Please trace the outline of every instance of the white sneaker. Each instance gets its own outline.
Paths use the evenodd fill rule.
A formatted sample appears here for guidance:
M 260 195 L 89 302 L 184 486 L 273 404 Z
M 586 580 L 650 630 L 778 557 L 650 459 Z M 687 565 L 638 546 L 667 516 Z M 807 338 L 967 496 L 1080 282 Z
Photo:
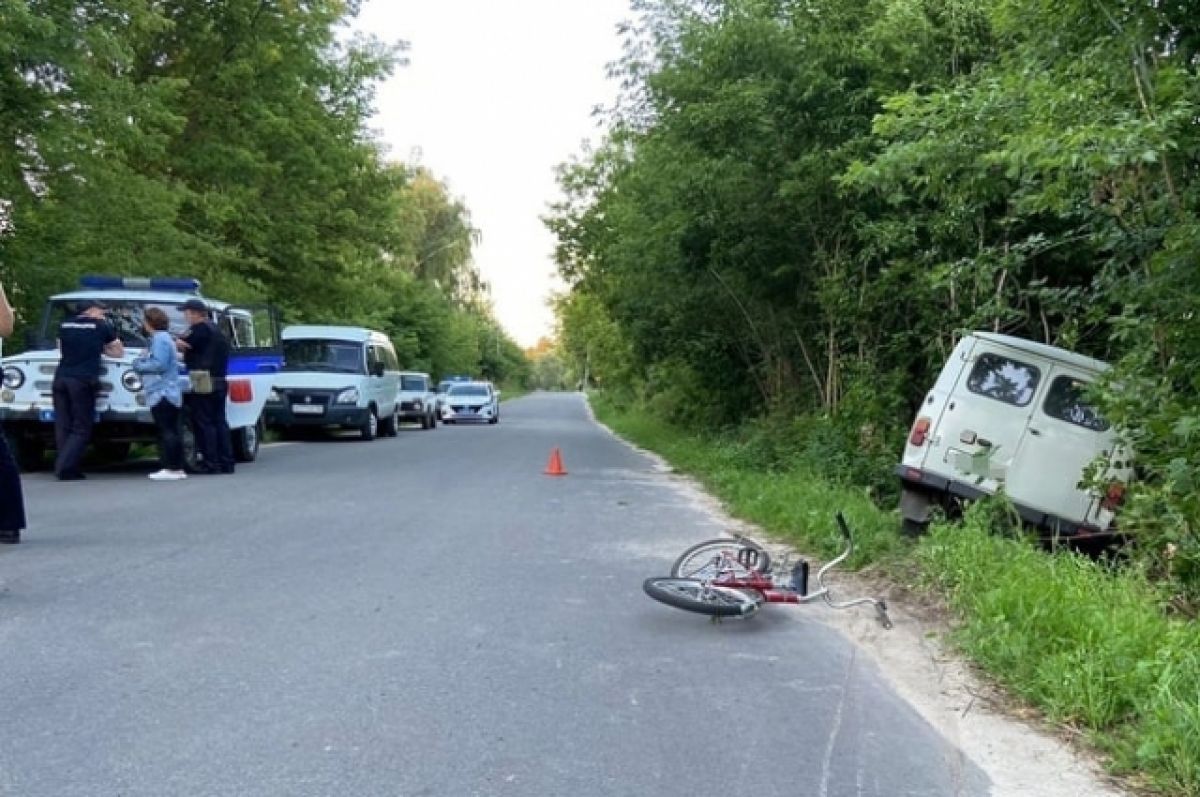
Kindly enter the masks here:
M 187 479 L 187 474 L 183 471 L 175 471 L 162 469 L 149 475 L 149 479 L 156 481 L 170 481 Z

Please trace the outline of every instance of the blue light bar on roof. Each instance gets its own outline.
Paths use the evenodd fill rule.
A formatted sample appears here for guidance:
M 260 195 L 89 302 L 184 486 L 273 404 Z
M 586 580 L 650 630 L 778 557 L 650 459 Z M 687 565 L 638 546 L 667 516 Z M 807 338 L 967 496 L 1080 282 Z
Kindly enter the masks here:
M 129 277 L 97 276 L 85 276 L 80 279 L 80 288 L 95 290 L 114 290 L 118 289 L 135 290 L 156 290 L 195 293 L 200 291 L 201 283 L 198 279 L 192 278 L 158 277 L 145 278 Z

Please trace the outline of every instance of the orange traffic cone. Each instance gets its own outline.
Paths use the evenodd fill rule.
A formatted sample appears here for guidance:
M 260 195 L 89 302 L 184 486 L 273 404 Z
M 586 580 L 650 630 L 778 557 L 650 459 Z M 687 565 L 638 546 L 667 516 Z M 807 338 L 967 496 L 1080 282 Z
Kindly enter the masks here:
M 552 450 L 545 474 L 551 476 L 566 476 L 567 472 L 564 467 L 562 460 L 561 452 L 559 448 L 555 446 Z

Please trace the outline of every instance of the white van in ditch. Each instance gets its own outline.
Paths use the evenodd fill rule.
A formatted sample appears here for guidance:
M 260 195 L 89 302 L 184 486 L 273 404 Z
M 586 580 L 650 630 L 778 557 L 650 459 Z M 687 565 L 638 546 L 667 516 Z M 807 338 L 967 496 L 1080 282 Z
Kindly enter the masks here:
M 1050 534 L 1078 538 L 1111 533 L 1112 520 L 1132 471 L 1131 454 L 1122 448 L 1110 423 L 1083 399 L 1086 386 L 1110 368 L 1103 362 L 1048 345 L 999 334 L 977 332 L 962 338 L 916 415 L 896 474 L 902 482 L 901 513 L 905 533 L 919 533 L 928 522 L 932 508 L 1003 492 L 1010 499 L 1024 521 Z M 1085 471 L 1094 463 L 1100 463 L 1104 492 L 1092 487 Z
M 372 440 L 380 435 L 393 437 L 397 434 L 400 384 L 398 359 L 390 339 L 383 333 L 360 327 L 305 325 L 292 325 L 282 331 L 283 365 L 266 404 L 265 421 L 268 426 L 286 431 L 301 427 L 334 427 L 358 430 L 364 440 Z

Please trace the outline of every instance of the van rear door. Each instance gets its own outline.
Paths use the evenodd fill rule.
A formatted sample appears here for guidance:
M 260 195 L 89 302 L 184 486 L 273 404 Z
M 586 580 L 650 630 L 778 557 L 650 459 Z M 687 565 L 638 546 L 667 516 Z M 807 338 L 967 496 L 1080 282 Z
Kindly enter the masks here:
M 989 494 L 994 494 L 1007 478 L 1029 419 L 1044 385 L 1048 365 L 1034 356 L 988 341 L 980 341 L 973 351 L 971 361 L 965 367 L 939 420 L 925 469 Z
M 1085 470 L 1099 455 L 1109 459 L 1117 444 L 1116 436 L 1109 424 L 1084 398 L 1084 390 L 1096 376 L 1068 366 L 1055 365 L 1046 378 L 1048 386 L 1033 413 L 1010 469 L 1007 492 L 1015 502 L 1069 521 L 1085 522 L 1099 500 L 1098 493 L 1082 484 Z
M 231 307 L 219 313 L 218 322 L 230 341 L 230 352 L 228 378 L 229 390 L 226 407 L 228 425 L 233 429 L 255 426 L 261 416 L 268 397 L 283 363 L 283 357 L 277 313 L 274 308 L 267 306 Z
M 968 335 L 959 341 L 918 410 L 905 445 L 902 460 L 902 467 L 923 471 L 927 466 L 927 459 L 931 464 L 938 456 L 936 449 L 937 443 L 936 434 L 941 425 L 941 420 L 965 369 L 970 368 L 972 351 L 977 341 L 976 337 Z

